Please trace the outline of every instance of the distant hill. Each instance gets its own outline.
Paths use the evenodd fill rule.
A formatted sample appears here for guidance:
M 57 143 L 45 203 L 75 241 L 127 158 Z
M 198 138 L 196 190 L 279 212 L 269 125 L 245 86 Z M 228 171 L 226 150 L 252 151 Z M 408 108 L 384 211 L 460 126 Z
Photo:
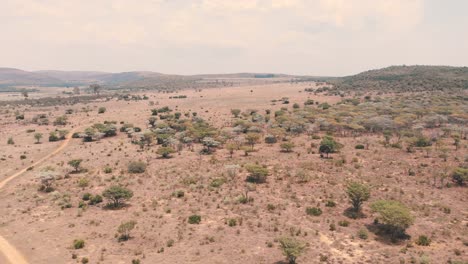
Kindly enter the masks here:
M 114 73 L 91 71 L 59 71 L 55 70 L 33 71 L 25 71 L 17 69 L 7 68 L 0 68 L 0 88 L 20 86 L 74 86 L 87 85 L 95 83 L 118 89 L 119 87 L 123 87 L 127 88 L 132 87 L 149 88 L 154 87 L 158 88 L 165 87 L 175 87 L 179 86 L 188 87 L 194 87 L 193 83 L 203 80 L 218 79 L 234 79 L 238 78 L 267 79 L 282 78 L 289 77 L 294 78 L 295 76 L 282 74 L 260 73 L 211 74 L 199 75 L 172 75 L 146 71 L 139 71 Z
M 63 81 L 57 78 L 38 72 L 29 72 L 17 69 L 9 68 L 0 68 L 0 86 L 4 87 L 7 86 L 33 85 L 41 86 L 56 85 L 62 85 Z
M 393 66 L 385 68 L 363 72 L 356 75 L 339 78 L 332 81 L 335 90 L 354 91 L 358 91 L 375 90 L 387 92 L 437 91 L 468 89 L 468 67 L 432 66 L 420 66 Z

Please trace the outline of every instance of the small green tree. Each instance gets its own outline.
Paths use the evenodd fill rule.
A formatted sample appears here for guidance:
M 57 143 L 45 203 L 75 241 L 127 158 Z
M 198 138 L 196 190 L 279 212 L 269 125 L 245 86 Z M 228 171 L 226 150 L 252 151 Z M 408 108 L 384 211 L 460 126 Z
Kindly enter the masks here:
M 264 183 L 266 180 L 267 175 L 269 174 L 268 169 L 262 166 L 254 164 L 251 164 L 246 166 L 246 170 L 249 172 L 249 176 L 247 177 L 247 181 L 249 182 L 260 183 Z
M 363 202 L 368 200 L 370 197 L 370 188 L 366 185 L 355 182 L 351 182 L 347 187 L 347 188 L 346 192 L 355 212 L 360 212 Z
M 43 134 L 41 133 L 35 133 L 34 136 L 35 140 L 36 138 L 36 143 L 40 143 L 41 138 L 42 140 Z
M 73 159 L 75 160 L 71 160 L 67 163 L 72 167 L 73 167 L 75 172 L 79 172 L 80 171 L 80 167 L 82 160 L 83 159 Z
M 124 200 L 129 200 L 132 196 L 133 198 L 133 192 L 125 187 L 115 185 L 106 189 L 102 194 L 102 196 L 110 200 L 109 206 L 113 208 L 119 208 L 121 207 Z
M 403 235 L 404 235 L 405 231 L 410 225 L 414 223 L 414 218 L 411 214 L 409 208 L 397 201 L 389 200 L 381 200 L 374 202 L 371 206 L 372 210 L 378 214 L 377 220 L 384 224 L 385 230 L 392 234 L 392 239 L 395 239 Z
M 295 146 L 296 145 L 292 142 L 285 142 L 280 144 L 281 150 L 284 152 L 288 152 L 288 153 L 292 151 Z
M 334 153 L 338 151 L 342 146 L 340 143 L 336 142 L 333 138 L 329 136 L 325 136 L 322 140 L 319 147 L 319 151 L 321 155 L 325 152 L 327 159 L 329 155 L 329 153 Z
M 158 154 L 161 155 L 162 158 L 170 158 L 172 153 L 175 153 L 175 150 L 171 147 L 160 147 L 157 151 Z
M 126 241 L 130 239 L 131 238 L 130 233 L 134 228 L 136 226 L 137 222 L 132 220 L 132 221 L 125 222 L 119 225 L 118 230 L 117 230 L 120 235 L 118 240 L 121 241 Z
M 305 244 L 291 237 L 283 237 L 278 240 L 280 244 L 280 247 L 282 251 L 284 256 L 286 256 L 287 259 L 289 264 L 295 264 L 297 259 L 300 255 L 302 255 L 306 248 Z
M 254 145 L 258 142 L 260 138 L 260 134 L 256 133 L 247 133 L 247 136 L 246 134 L 245 138 L 247 142 L 249 146 L 250 145 L 252 150 L 254 149 Z

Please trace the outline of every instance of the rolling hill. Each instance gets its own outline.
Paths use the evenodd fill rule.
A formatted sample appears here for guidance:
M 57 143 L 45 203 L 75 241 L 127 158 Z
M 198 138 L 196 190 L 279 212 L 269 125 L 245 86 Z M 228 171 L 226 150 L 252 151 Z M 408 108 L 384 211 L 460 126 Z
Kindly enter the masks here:
M 348 76 L 336 79 L 330 82 L 334 85 L 334 90 L 349 91 L 359 91 L 374 90 L 386 92 L 407 92 L 430 91 L 442 91 L 468 89 L 468 67 L 432 66 L 417 66 L 393 66 L 381 69 L 366 71 L 352 76 Z

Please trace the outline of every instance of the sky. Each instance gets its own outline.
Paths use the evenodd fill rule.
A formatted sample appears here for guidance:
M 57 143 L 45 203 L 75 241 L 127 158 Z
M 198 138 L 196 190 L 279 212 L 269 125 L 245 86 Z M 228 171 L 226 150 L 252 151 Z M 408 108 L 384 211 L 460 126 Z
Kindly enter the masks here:
M 288 73 L 321 76 L 341 76 L 354 74 L 365 70 L 405 64 L 468 66 L 468 1 L 464 0 L 123 0 L 0 0 L 0 66 L 18 68 L 26 70 L 84 70 L 118 72 L 144 70 L 175 74 L 255 72 Z

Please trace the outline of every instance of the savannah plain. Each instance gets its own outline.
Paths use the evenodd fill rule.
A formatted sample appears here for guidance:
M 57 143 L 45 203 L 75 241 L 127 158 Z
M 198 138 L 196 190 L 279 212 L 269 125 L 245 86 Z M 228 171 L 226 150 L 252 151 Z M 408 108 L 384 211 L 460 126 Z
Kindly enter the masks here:
M 8 180 L 0 190 L 0 234 L 29 263 L 133 263 L 293 263 L 279 243 L 286 237 L 297 244 L 297 263 L 468 263 L 468 191 L 466 184 L 453 181 L 453 173 L 467 163 L 466 138 L 466 93 L 455 95 L 418 93 L 382 94 L 375 92 L 333 94 L 318 90 L 327 83 L 279 81 L 265 84 L 201 89 L 190 89 L 169 93 L 146 91 L 128 93 L 140 99 L 126 99 L 103 90 L 98 98 L 68 105 L 36 106 L 4 103 L 0 109 L 0 181 Z M 399 202 L 411 216 L 397 237 L 382 229 L 382 212 L 370 205 L 381 200 Z M 354 214 L 348 189 L 351 183 L 363 184 L 371 193 Z M 85 142 L 83 135 L 87 128 L 106 123 L 115 127 L 115 135 L 101 137 Z M 117 206 L 111 206 L 104 191 L 113 186 L 123 187 L 133 193 Z M 397 104 L 412 99 L 421 113 L 416 114 Z M 57 130 L 66 130 L 66 137 L 49 143 L 49 134 Z M 49 123 L 40 125 L 32 119 L 42 113 Z M 337 149 L 321 148 L 330 137 Z M 252 181 L 252 175 L 259 171 L 265 179 Z M 144 168 L 133 171 L 128 166 L 133 162 Z M 390 116 L 391 126 L 376 116 Z M 2 248 L 0 263 L 9 263 Z M 102 202 L 91 203 L 90 197 L 101 196 Z M 54 125 L 54 120 L 65 116 L 65 121 Z M 68 165 L 71 160 L 80 160 L 78 166 Z M 431 142 L 418 146 L 421 137 Z M 439 120 L 428 120 L 437 111 Z M 409 129 L 414 134 L 397 133 Z M 24 173 L 8 179 L 24 168 Z M 364 115 L 367 108 L 374 114 Z M 23 114 L 25 119 L 17 119 L 18 114 Z M 423 100 L 430 101 L 430 110 Z M 151 112 L 168 106 L 167 110 Z M 198 119 L 204 120 L 200 129 Z

